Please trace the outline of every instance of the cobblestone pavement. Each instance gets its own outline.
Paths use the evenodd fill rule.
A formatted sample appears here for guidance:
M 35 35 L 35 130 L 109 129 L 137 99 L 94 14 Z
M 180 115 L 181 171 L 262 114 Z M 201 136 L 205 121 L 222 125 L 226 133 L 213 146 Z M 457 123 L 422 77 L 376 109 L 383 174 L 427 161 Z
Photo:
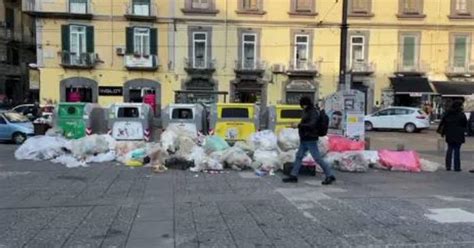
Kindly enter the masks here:
M 148 168 L 132 169 L 113 164 L 99 164 L 86 168 L 70 169 L 47 162 L 15 161 L 12 154 L 16 146 L 0 144 L 0 247 L 160 247 L 415 247 L 474 247 L 474 174 L 449 172 L 425 173 L 416 174 L 376 171 L 361 174 L 337 173 L 338 180 L 335 185 L 327 187 L 320 186 L 321 177 L 302 177 L 301 182 L 295 185 L 283 185 L 279 175 L 260 178 L 249 172 L 228 172 L 216 175 L 178 171 L 169 171 L 163 174 L 152 174 Z M 404 140 L 410 146 L 420 143 L 426 145 L 423 140 L 437 140 L 432 133 L 424 133 L 413 136 L 399 133 L 372 133 L 372 146 L 381 146 L 390 139 L 390 148 L 395 148 L 397 139 Z M 429 147 L 424 153 L 437 150 Z

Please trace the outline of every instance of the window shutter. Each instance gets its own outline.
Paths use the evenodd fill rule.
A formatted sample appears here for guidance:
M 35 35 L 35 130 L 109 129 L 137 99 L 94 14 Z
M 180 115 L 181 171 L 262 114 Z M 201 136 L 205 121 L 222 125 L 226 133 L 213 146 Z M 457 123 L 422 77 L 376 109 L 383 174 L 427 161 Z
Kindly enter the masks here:
M 126 54 L 133 54 L 134 50 L 134 28 L 132 27 L 127 27 L 126 30 Z
M 69 25 L 62 25 L 61 27 L 62 33 L 61 31 L 62 41 L 62 51 L 69 51 L 70 49 L 70 29 Z
M 150 31 L 150 54 L 155 55 L 157 55 L 157 29 L 155 28 L 151 28 Z
M 87 48 L 86 48 L 88 53 L 94 53 L 94 27 L 92 26 L 87 26 L 86 29 L 86 40 Z

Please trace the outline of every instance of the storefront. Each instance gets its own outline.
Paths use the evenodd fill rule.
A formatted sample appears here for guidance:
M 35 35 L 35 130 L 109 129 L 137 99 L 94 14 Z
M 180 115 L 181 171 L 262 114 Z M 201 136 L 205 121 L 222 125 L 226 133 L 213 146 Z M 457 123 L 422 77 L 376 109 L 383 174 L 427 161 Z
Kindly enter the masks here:
M 436 91 L 439 95 L 437 100 L 438 104 L 436 104 L 435 109 L 440 117 L 450 106 L 453 102 L 458 100 L 465 102 L 466 97 L 470 96 L 474 94 L 474 82 L 458 81 L 437 81 L 432 83 Z
M 98 83 L 92 79 L 81 77 L 73 77 L 62 80 L 60 83 L 60 100 L 63 102 L 83 102 L 98 103 Z
M 394 94 L 394 105 L 396 106 L 417 107 L 421 107 L 424 103 L 431 102 L 434 94 L 435 94 L 427 78 L 419 76 L 400 76 L 390 78 L 391 84 Z
M 299 101 L 301 97 L 306 96 L 311 98 L 313 102 L 317 102 L 317 85 L 315 81 L 314 80 L 302 79 L 294 79 L 290 81 L 289 81 L 285 87 L 284 92 L 285 90 L 285 103 L 288 104 L 299 104 Z
M 219 95 L 215 94 L 217 87 L 217 82 L 211 78 L 205 77 L 192 77 L 187 80 L 184 84 L 184 92 L 188 92 L 190 94 L 178 94 L 175 101 L 178 103 L 203 103 L 208 104 L 213 103 L 218 101 L 218 96 Z
M 155 112 L 155 116 L 159 118 L 161 111 L 161 85 L 159 82 L 147 79 L 135 79 L 125 82 L 123 92 L 124 102 L 139 103 L 146 103 L 150 105 Z

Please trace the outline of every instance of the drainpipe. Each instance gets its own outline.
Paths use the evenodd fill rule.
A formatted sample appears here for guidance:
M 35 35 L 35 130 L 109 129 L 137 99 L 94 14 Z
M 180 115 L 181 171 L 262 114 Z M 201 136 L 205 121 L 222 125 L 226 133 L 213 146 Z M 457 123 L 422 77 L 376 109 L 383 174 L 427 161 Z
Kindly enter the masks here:
M 111 63 L 111 67 L 113 67 L 114 63 L 114 53 L 115 55 L 114 46 L 114 13 L 113 0 L 110 0 L 110 6 L 111 10 L 110 14 L 111 22 L 111 44 L 112 44 L 111 48 L 112 56 Z
M 223 68 L 224 70 L 227 66 L 227 60 L 228 42 L 228 0 L 225 1 L 226 5 L 225 10 L 226 8 L 225 15 L 225 47 L 224 60 L 224 64 Z

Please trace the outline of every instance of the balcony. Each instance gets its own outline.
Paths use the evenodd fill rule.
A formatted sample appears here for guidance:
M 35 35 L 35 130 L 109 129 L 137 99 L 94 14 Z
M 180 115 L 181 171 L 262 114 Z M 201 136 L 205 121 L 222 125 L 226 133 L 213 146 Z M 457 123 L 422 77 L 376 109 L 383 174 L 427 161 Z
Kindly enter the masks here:
M 70 3 L 70 1 L 66 1 L 61 3 L 57 3 L 56 1 L 46 0 L 24 0 L 22 8 L 25 13 L 34 17 L 47 18 L 70 19 L 74 19 L 91 20 L 93 16 L 93 6 L 90 0 L 85 3 Z
M 403 60 L 396 60 L 394 64 L 395 64 L 395 70 L 394 74 L 398 75 L 413 76 L 422 76 L 426 74 L 429 70 L 429 67 L 424 61 L 420 62 L 416 62 L 412 65 L 403 64 Z
M 353 61 L 350 68 L 351 74 L 355 75 L 364 76 L 368 76 L 372 75 L 375 71 L 375 64 L 371 62 L 359 61 Z
M 471 63 L 466 64 L 463 66 L 456 66 L 452 63 L 446 67 L 446 76 L 451 77 L 470 77 L 474 75 L 474 61 L 469 62 Z
M 133 0 L 130 0 L 130 3 L 126 4 L 126 11 L 125 18 L 131 21 L 142 21 L 149 22 L 156 21 L 157 17 L 157 13 L 158 13 L 156 5 L 152 4 L 146 5 L 138 5 L 133 3 Z
M 320 64 L 318 63 L 312 62 L 305 60 L 291 60 L 289 64 L 287 72 L 288 75 L 301 76 L 317 76 L 319 73 L 320 68 Z
M 206 60 L 202 58 L 197 58 L 193 59 L 185 58 L 185 70 L 190 74 L 197 74 L 204 73 L 211 74 L 215 72 L 216 68 L 216 60 L 214 59 L 210 60 Z
M 125 62 L 125 67 L 129 70 L 153 71 L 157 70 L 159 65 L 158 60 L 156 55 L 144 55 L 132 54 L 128 54 L 124 56 Z
M 84 53 L 78 54 L 70 52 L 64 51 L 61 54 L 61 66 L 65 68 L 76 69 L 90 69 L 94 68 L 98 61 L 97 59 L 97 55 L 94 53 Z

